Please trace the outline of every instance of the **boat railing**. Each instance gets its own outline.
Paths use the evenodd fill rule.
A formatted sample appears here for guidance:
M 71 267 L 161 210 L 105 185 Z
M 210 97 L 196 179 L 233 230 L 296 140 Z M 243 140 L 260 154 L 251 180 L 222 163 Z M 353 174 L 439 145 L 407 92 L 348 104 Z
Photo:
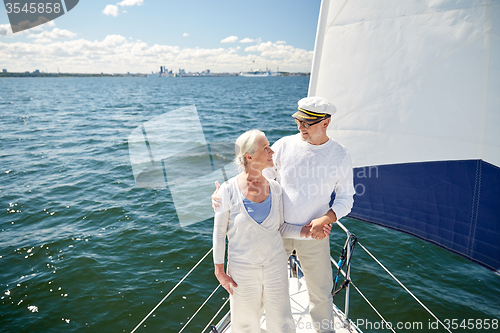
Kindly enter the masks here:
M 350 275 L 350 259 L 352 255 L 353 246 L 344 246 L 347 250 L 347 254 L 346 256 L 349 260 L 347 260 L 345 270 L 341 268 L 341 264 L 336 262 L 332 257 L 330 257 L 331 261 L 337 268 L 341 274 L 345 277 L 346 285 L 345 289 L 346 289 L 345 303 L 344 316 L 345 324 L 352 323 L 348 318 L 349 308 L 349 297 L 350 285 L 352 285 L 360 295 L 381 319 L 384 323 L 386 327 L 394 333 L 396 333 L 392 327 L 368 299 L 361 291 L 351 280 Z M 448 327 L 442 323 L 442 321 L 427 307 L 392 273 L 363 245 L 359 242 L 351 232 L 338 220 L 335 224 L 345 232 L 347 237 L 346 244 L 350 243 L 349 239 L 354 236 L 355 242 L 357 244 L 380 266 L 408 293 L 440 324 L 449 332 L 452 333 Z
M 345 297 L 344 318 L 344 324 L 349 324 L 349 318 L 348 320 L 349 310 L 349 297 L 351 280 L 350 277 L 350 271 L 352 251 L 353 250 L 356 239 L 355 235 L 350 232 L 339 220 L 335 224 L 343 230 L 346 234 L 346 243 L 343 249 L 346 249 L 346 253 L 345 258 L 341 258 L 337 263 L 330 255 L 330 260 L 336 267 L 339 273 L 340 271 L 345 279 L 344 285 L 346 290 Z M 345 260 L 346 267 L 344 271 L 342 268 L 343 260 Z M 338 275 L 337 273 L 336 279 L 338 279 Z M 354 244 L 351 243 L 354 242 Z

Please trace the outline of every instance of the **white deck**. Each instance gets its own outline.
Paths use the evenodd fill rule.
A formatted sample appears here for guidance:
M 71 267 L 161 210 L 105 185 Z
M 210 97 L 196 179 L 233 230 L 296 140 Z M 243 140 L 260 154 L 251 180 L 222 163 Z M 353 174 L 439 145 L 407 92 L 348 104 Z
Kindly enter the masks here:
M 294 321 L 296 324 L 296 333 L 316 333 L 313 323 L 309 314 L 309 299 L 304 278 L 291 277 L 289 280 L 289 285 L 292 314 Z M 357 332 L 355 328 L 349 329 L 344 327 L 343 322 L 343 315 L 337 307 L 333 305 L 334 309 L 334 320 L 333 327 L 336 333 L 348 333 Z M 261 327 L 262 333 L 266 332 L 267 333 L 265 323 L 265 315 L 264 313 Z

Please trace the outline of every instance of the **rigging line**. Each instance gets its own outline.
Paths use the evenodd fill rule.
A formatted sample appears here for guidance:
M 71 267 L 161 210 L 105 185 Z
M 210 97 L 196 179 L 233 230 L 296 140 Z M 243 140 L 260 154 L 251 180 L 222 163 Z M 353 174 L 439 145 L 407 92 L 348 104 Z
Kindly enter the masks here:
M 439 319 L 439 318 L 430 311 L 413 293 L 396 278 L 379 260 L 372 254 L 359 242 L 358 243 L 365 251 L 368 254 L 389 274 L 394 280 L 400 284 L 402 288 L 406 290 L 425 310 L 435 318 L 448 332 L 452 333 Z
M 205 328 L 201 331 L 201 333 L 205 332 L 205 331 L 215 319 L 228 302 L 230 298 L 228 297 L 226 300 L 217 312 L 209 322 Z
M 219 284 L 208 297 L 198 309 L 186 323 L 181 329 L 178 333 L 181 333 L 185 328 L 192 320 L 198 313 L 202 308 L 214 294 L 219 288 L 222 285 L 220 284 Z
M 203 257 L 203 258 L 198 261 L 193 267 L 170 291 L 150 312 L 130 333 L 134 333 L 140 326 L 143 322 L 147 320 L 147 319 L 170 295 L 187 277 L 208 255 L 213 249 L 212 247 Z
M 392 328 L 392 327 L 378 311 L 364 295 L 356 285 L 351 281 L 350 282 L 350 283 L 362 297 L 367 303 L 382 320 L 390 330 L 394 333 L 396 333 Z M 330 259 L 333 264 L 337 267 L 339 267 L 335 260 L 334 260 L 332 256 L 330 256 Z M 343 275 L 345 277 L 347 276 L 346 272 L 341 268 L 339 268 L 340 271 Z M 358 332 L 363 332 L 356 326 L 358 325 L 354 325 L 354 326 Z M 351 318 L 348 320 L 352 322 Z
M 372 304 L 365 296 L 355 284 L 351 281 L 350 283 L 362 297 L 367 303 L 382 320 L 386 325 L 392 332 L 396 333 L 393 329 L 392 327 L 378 311 Z M 331 262 L 338 266 L 334 259 L 330 255 Z M 345 276 L 346 276 L 346 274 L 343 269 L 340 268 L 340 272 Z M 356 325 L 355 327 L 359 330 L 359 329 Z
M 377 310 L 365 296 L 351 280 L 351 284 L 363 298 L 368 304 L 383 321 L 386 325 L 392 332 L 396 333 L 392 327 L 392 325 L 389 325 L 389 324 L 385 319 Z

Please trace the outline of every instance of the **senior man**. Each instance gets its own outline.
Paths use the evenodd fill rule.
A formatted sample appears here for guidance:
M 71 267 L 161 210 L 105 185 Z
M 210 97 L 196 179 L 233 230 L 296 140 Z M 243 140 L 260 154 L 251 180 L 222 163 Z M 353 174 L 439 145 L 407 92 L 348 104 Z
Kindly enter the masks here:
M 298 111 L 292 115 L 297 125 L 299 133 L 279 139 L 272 145 L 274 167 L 264 170 L 264 175 L 269 178 L 275 178 L 281 184 L 283 191 L 284 219 L 287 223 L 298 225 L 311 225 L 312 239 L 283 238 L 283 243 L 289 256 L 295 249 L 301 263 L 308 288 L 310 303 L 310 313 L 316 332 L 334 332 L 333 320 L 332 293 L 333 283 L 330 259 L 330 247 L 329 240 L 323 232 L 323 226 L 335 222 L 349 213 L 353 204 L 354 189 L 351 158 L 346 148 L 329 137 L 326 132 L 332 116 L 336 111 L 335 106 L 325 98 L 317 97 L 307 97 L 298 101 Z

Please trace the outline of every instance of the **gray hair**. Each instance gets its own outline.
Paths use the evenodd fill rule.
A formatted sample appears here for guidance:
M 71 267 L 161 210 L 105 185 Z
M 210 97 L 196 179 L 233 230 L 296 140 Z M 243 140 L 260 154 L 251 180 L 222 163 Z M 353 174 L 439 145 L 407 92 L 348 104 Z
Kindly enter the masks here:
M 250 130 L 246 132 L 239 136 L 235 143 L 235 152 L 236 156 L 235 157 L 234 162 L 238 167 L 243 168 L 246 166 L 247 162 L 245 155 L 246 153 L 250 154 L 254 154 L 257 148 L 256 143 L 257 139 L 262 136 L 265 137 L 265 135 L 261 130 L 253 129 L 255 130 Z

